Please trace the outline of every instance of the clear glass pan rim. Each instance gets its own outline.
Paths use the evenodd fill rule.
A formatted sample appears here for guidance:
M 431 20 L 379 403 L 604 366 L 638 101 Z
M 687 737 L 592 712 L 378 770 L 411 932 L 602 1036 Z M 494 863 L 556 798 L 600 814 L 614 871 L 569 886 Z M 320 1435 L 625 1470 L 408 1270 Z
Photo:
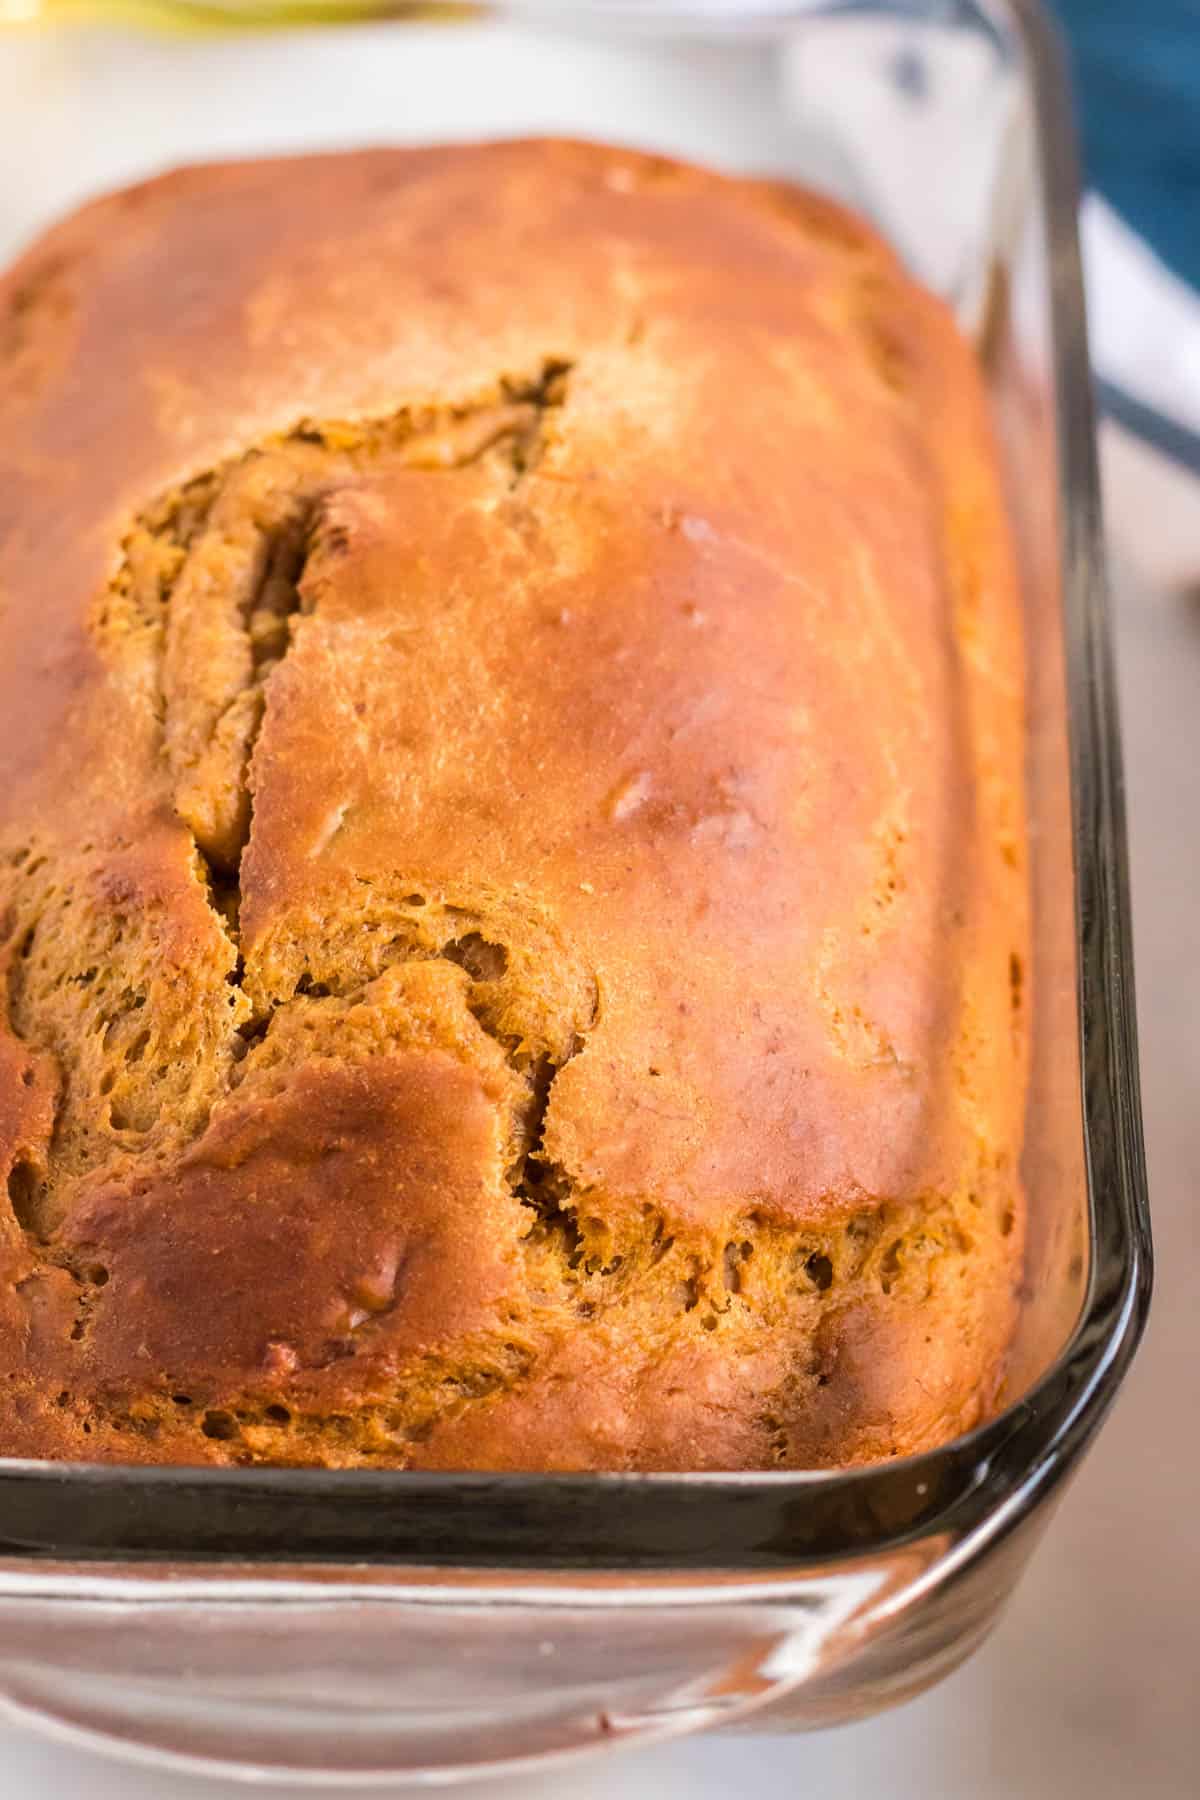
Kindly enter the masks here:
M 1024 1519 L 1071 1467 L 1106 1413 L 1141 1336 L 1150 1298 L 1152 1259 L 1139 1100 L 1123 798 L 1092 402 L 1076 224 L 1079 190 L 1068 94 L 1056 37 L 1035 0 L 984 0 L 984 8 L 1022 48 L 1029 69 L 1054 331 L 1061 553 L 1074 830 L 1080 1042 L 1091 1255 L 1087 1295 L 1075 1331 L 1058 1361 L 1020 1400 L 976 1431 L 923 1455 L 846 1471 L 554 1476 L 264 1469 L 190 1469 L 0 1460 L 0 1560 L 219 1561 L 263 1565 L 342 1562 L 469 1569 L 797 1571 L 939 1535 L 952 1544 L 993 1542 Z M 522 0 L 493 10 L 539 22 L 631 24 L 676 32 L 720 26 L 745 33 L 803 18 L 806 0 L 758 0 L 742 11 L 730 0 L 689 0 L 662 8 L 653 23 L 640 0 Z M 894 0 L 897 12 L 930 14 L 917 0 Z

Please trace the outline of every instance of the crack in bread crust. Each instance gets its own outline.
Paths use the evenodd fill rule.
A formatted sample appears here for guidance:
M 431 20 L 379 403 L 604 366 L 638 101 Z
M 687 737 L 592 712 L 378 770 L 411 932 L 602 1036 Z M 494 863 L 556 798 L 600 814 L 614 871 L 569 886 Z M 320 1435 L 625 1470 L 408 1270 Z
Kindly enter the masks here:
M 264 683 L 286 652 L 294 616 L 302 610 L 301 586 L 310 535 L 320 528 L 320 500 L 365 463 L 375 466 L 393 460 L 406 468 L 455 471 L 494 452 L 506 459 L 514 484 L 535 467 L 541 452 L 545 413 L 563 404 L 571 365 L 549 356 L 532 376 L 504 376 L 480 399 L 442 407 L 402 408 L 380 419 L 359 422 L 307 420 L 223 467 L 197 475 L 149 504 L 125 538 L 122 562 L 94 619 L 98 637 L 116 651 L 146 639 L 159 668 L 160 702 L 177 809 L 209 863 L 222 873 L 235 869 L 249 834 L 248 768 L 264 703 Z
M 520 951 L 485 933 L 504 915 L 418 892 L 401 876 L 390 895 L 371 892 L 351 926 L 354 954 L 349 970 L 323 929 L 312 941 L 270 946 L 247 972 L 239 944 L 239 866 L 251 828 L 250 768 L 271 672 L 283 661 L 303 600 L 303 574 L 312 540 L 336 556 L 339 542 L 321 504 L 365 462 L 449 473 L 494 458 L 510 492 L 535 469 L 542 452 L 543 413 L 565 401 L 569 365 L 548 357 L 534 378 L 503 378 L 483 399 L 465 406 L 407 409 L 367 423 L 310 422 L 152 501 L 124 540 L 122 562 L 93 618 L 98 641 L 118 664 L 133 651 L 157 664 L 156 699 L 176 810 L 194 844 L 193 867 L 232 961 L 224 971 L 231 1039 L 222 1074 L 174 1145 L 196 1144 L 222 1097 L 268 1092 L 273 1075 L 334 1053 L 327 1034 L 334 1023 L 341 1051 L 356 1014 L 377 1012 L 357 1050 L 384 1056 L 412 1039 L 414 1020 L 376 1002 L 404 965 L 440 960 L 454 975 L 450 985 L 464 1017 L 451 1047 L 468 1062 L 481 1060 L 471 1027 L 496 1043 L 512 1076 L 507 1100 L 507 1185 L 513 1197 L 545 1223 L 568 1216 L 569 1201 L 553 1197 L 542 1137 L 551 1090 L 559 1069 L 581 1050 L 597 1009 L 595 982 L 575 971 L 575 1005 L 561 1022 L 527 1015 L 512 978 L 516 961 L 557 951 L 545 926 L 525 918 Z M 45 1158 L 19 1160 L 9 1178 L 10 1200 L 23 1230 L 45 1244 L 48 1263 L 68 1275 L 76 1296 L 70 1343 L 83 1342 L 110 1273 L 91 1253 L 57 1235 L 78 1191 L 97 1178 L 135 1179 L 146 1161 L 164 1097 L 126 1091 L 128 1066 L 154 1054 L 150 1029 L 127 1030 L 146 1008 L 146 991 L 126 988 L 116 1004 L 97 1008 L 108 1065 L 92 1085 L 107 1102 L 108 1141 L 85 1125 L 72 1133 L 72 1100 L 58 1115 Z M 24 975 L 37 934 L 55 936 L 77 887 L 28 891 L 49 859 L 21 854 L 29 919 L 7 966 L 8 1017 L 19 1039 L 61 1044 L 88 1032 L 78 1018 L 56 1019 L 56 989 L 91 988 L 101 966 L 122 967 L 122 939 L 132 925 L 112 903 L 90 914 L 92 967 L 57 979 L 52 949 L 36 983 Z M 434 1418 L 510 1384 L 482 1367 L 476 1379 L 445 1372 Z M 206 1409 L 199 1428 L 210 1440 L 243 1441 L 248 1417 L 279 1427 L 282 1409 L 245 1413 L 238 1423 L 226 1409 Z M 146 1400 L 97 1410 L 111 1427 L 145 1436 L 155 1408 Z M 519 1375 L 533 1362 L 532 1349 L 510 1356 L 508 1346 L 499 1360 Z M 354 1329 L 379 1317 L 391 1305 L 370 1307 Z M 418 1442 L 422 1420 L 408 1420 L 403 1434 Z M 378 1418 L 364 1414 L 362 1430 L 379 1437 Z M 432 1040 L 446 1048 L 445 1019 Z M 393 1428 L 405 1410 L 390 1407 Z

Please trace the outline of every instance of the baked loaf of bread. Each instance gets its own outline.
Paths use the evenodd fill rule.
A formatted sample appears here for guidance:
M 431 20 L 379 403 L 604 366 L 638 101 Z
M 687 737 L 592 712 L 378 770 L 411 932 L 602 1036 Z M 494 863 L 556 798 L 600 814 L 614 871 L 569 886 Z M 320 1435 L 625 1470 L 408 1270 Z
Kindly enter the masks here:
M 0 1155 L 9 1193 L 0 1236 L 0 1453 L 88 1459 L 509 1469 L 742 1469 L 853 1464 L 925 1448 L 972 1425 L 996 1402 L 1019 1282 L 1026 946 L 1020 629 L 1014 567 L 979 375 L 950 318 L 862 223 L 807 193 L 590 145 L 530 142 L 253 163 L 177 173 L 89 206 L 41 239 L 0 285 Z

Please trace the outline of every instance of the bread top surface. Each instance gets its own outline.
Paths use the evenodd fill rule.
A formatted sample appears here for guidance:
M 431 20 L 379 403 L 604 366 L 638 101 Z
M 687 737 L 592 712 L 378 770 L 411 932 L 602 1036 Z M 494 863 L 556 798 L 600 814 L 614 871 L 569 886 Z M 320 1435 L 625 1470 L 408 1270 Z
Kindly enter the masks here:
M 12 1173 L 7 1326 L 27 1373 L 9 1443 L 59 1453 L 582 1466 L 730 1466 L 857 1459 L 917 1447 L 969 1422 L 998 1374 L 1018 1260 L 1026 947 L 1019 612 L 980 379 L 949 317 L 865 227 L 811 195 L 582 144 L 526 143 L 265 162 L 181 172 L 92 205 L 46 236 L 6 280 L 0 386 L 0 808 L 10 1034 L 0 1128 Z M 262 1417 L 271 1395 L 290 1423 L 272 1439 Z

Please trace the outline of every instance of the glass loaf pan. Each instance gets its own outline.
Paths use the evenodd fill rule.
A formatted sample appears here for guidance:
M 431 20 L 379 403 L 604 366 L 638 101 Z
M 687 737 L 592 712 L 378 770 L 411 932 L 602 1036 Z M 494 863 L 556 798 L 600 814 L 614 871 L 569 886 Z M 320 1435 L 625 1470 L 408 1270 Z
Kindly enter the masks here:
M 996 406 L 1023 560 L 1029 658 L 1028 794 L 1033 828 L 1035 1049 L 1025 1157 L 1032 1225 L 1022 1322 L 1003 1413 L 970 1436 L 924 1456 L 849 1473 L 559 1478 L 304 1471 L 132 1469 L 0 1462 L 0 1701 L 26 1718 L 144 1758 L 253 1776 L 370 1783 L 471 1772 L 724 1723 L 812 1726 L 864 1714 L 929 1684 L 969 1652 L 990 1626 L 1121 1380 L 1145 1319 L 1151 1269 L 1138 1100 L 1121 787 L 1076 224 L 1076 171 L 1056 47 L 1030 0 L 742 6 L 697 0 L 693 8 L 606 4 L 439 10 L 437 19 L 198 37 L 146 37 L 111 27 L 0 37 L 8 101 L 0 125 L 0 256 L 85 194 L 180 161 L 339 144 L 554 132 L 626 141 L 728 167 L 784 173 L 836 193 L 874 216 L 924 278 L 950 297 L 978 341 Z

